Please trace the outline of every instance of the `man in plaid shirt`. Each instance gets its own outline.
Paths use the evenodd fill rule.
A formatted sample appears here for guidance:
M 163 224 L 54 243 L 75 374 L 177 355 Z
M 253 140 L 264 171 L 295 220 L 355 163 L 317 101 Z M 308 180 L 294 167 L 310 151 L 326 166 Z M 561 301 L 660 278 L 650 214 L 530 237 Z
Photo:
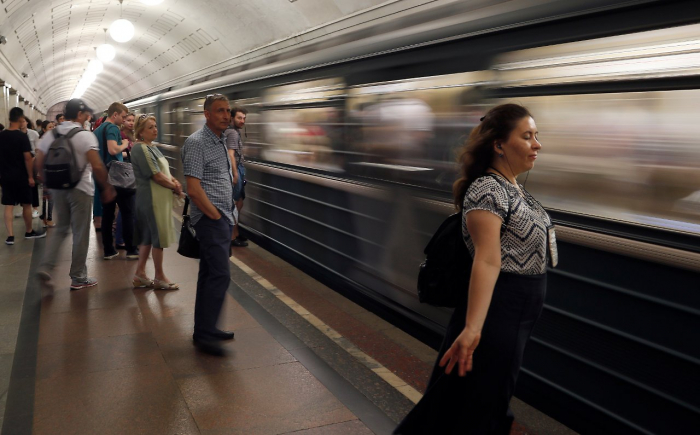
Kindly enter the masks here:
M 230 122 L 231 111 L 228 99 L 220 94 L 208 95 L 204 103 L 205 126 L 188 137 L 182 149 L 182 158 L 187 185 L 187 192 L 192 204 L 190 217 L 199 238 L 201 255 L 195 306 L 195 322 L 193 338 L 194 344 L 203 352 L 221 356 L 225 354 L 219 341 L 233 339 L 234 333 L 220 330 L 216 327 L 230 279 L 229 259 L 230 253 L 230 242 L 234 223 L 233 182 L 233 174 L 223 134 Z

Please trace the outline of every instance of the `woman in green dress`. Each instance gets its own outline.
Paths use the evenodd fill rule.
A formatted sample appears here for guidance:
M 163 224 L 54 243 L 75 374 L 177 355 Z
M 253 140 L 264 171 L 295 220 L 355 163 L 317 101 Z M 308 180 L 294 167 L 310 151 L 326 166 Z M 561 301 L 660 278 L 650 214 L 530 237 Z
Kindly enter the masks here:
M 155 116 L 141 115 L 136 122 L 134 133 L 137 141 L 131 151 L 131 160 L 136 180 L 136 205 L 135 209 L 136 221 L 134 243 L 139 245 L 139 261 L 133 281 L 134 287 L 173 290 L 178 290 L 178 285 L 169 281 L 163 270 L 163 250 L 175 241 L 175 235 L 172 214 L 173 194 L 182 195 L 182 185 L 170 175 L 168 162 L 160 151 L 153 143 L 158 133 Z M 152 281 L 147 277 L 145 269 L 147 260 L 151 251 L 155 269 L 155 277 Z

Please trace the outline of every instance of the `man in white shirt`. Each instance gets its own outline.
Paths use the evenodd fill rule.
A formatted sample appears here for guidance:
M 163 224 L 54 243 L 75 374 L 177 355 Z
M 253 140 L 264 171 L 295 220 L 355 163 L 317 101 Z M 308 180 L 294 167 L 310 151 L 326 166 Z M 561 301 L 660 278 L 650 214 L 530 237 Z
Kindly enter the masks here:
M 89 245 L 89 236 L 94 190 L 92 178 L 93 174 L 102 191 L 102 202 L 112 202 L 116 195 L 114 188 L 108 182 L 106 169 L 99 154 L 98 140 L 90 131 L 80 131 L 71 138 L 71 142 L 78 167 L 82 169 L 81 179 L 75 187 L 70 189 L 53 189 L 54 208 L 58 217 L 57 226 L 47 245 L 45 253 L 37 272 L 38 277 L 45 283 L 51 280 L 50 273 L 55 266 L 62 243 L 72 230 L 73 236 L 73 249 L 70 273 L 71 281 L 71 291 L 94 286 L 98 280 L 88 277 L 86 261 Z M 66 121 L 55 127 L 58 134 L 65 135 L 75 128 L 81 128 L 93 111 L 81 99 L 71 99 L 67 104 L 65 110 Z M 35 168 L 43 181 L 44 162 L 46 155 L 55 138 L 54 133 L 43 135 L 38 145 L 35 163 Z

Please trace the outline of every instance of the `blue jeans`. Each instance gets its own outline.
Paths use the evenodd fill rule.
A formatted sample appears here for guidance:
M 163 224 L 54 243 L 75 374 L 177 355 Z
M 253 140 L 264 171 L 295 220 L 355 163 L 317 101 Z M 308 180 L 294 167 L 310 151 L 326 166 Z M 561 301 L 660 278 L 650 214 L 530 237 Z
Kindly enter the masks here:
M 230 266 L 229 262 L 230 244 L 233 226 L 223 217 L 218 220 L 213 220 L 203 215 L 195 225 L 195 228 L 200 244 L 200 262 L 196 294 L 194 336 L 198 339 L 211 339 L 217 330 L 217 324 L 225 296 L 230 280 Z
M 233 197 L 235 203 L 241 199 L 245 199 L 245 176 L 246 174 L 245 167 L 242 163 L 237 165 L 238 175 L 238 180 L 236 184 L 233 189 Z

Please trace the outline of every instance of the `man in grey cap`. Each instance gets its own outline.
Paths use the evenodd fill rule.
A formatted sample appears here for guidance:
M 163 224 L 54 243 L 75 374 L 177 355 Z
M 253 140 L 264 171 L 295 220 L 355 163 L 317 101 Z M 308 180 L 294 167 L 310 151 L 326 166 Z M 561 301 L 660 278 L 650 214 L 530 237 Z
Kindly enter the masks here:
M 113 201 L 116 195 L 114 188 L 108 182 L 106 169 L 99 154 L 98 142 L 93 133 L 82 130 L 83 125 L 93 111 L 82 99 L 70 99 L 67 104 L 65 110 L 66 121 L 57 126 L 54 133 L 44 135 L 36 149 L 35 169 L 43 181 L 44 177 L 44 164 L 46 155 L 53 141 L 60 135 L 66 135 L 75 128 L 81 129 L 70 139 L 77 166 L 82 170 L 81 179 L 75 187 L 68 189 L 53 189 L 54 209 L 58 217 L 57 226 L 51 238 L 49 238 L 45 253 L 37 272 L 38 277 L 45 283 L 51 280 L 50 273 L 55 266 L 62 243 L 72 230 L 73 236 L 73 248 L 70 272 L 71 281 L 70 290 L 77 290 L 97 285 L 97 280 L 88 276 L 86 261 L 89 245 L 89 236 L 94 190 L 92 173 L 101 188 L 103 202 Z

